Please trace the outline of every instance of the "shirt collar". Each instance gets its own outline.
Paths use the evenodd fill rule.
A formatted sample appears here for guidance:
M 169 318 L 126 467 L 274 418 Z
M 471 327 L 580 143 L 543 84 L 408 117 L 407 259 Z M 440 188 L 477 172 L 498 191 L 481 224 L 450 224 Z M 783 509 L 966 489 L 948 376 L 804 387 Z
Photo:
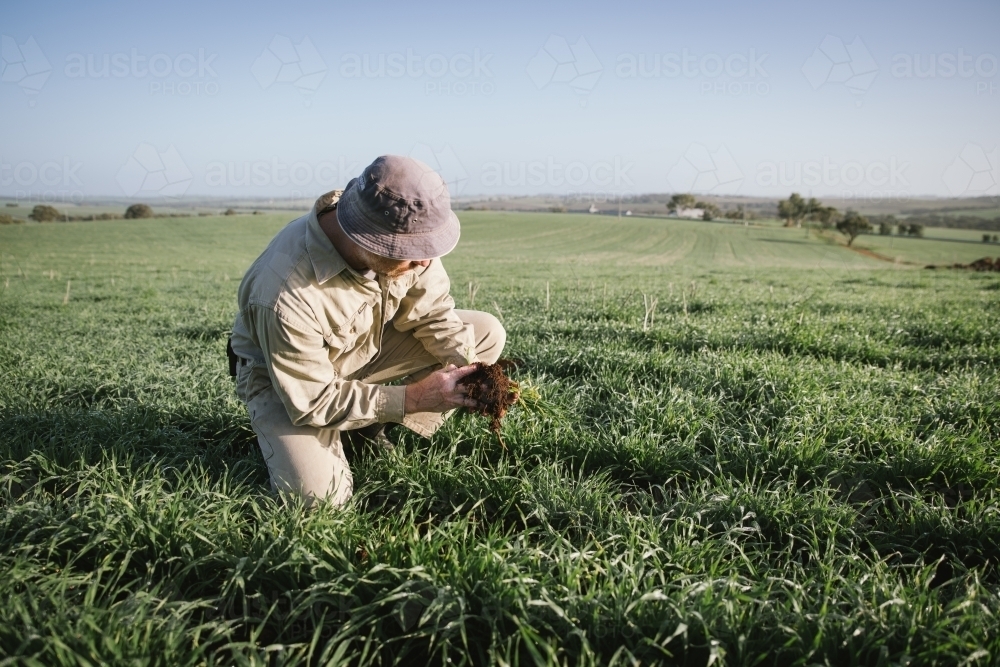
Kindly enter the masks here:
M 349 267 L 346 262 L 336 250 L 329 238 L 319 225 L 318 214 L 323 210 L 329 207 L 339 199 L 339 191 L 333 191 L 319 198 L 308 216 L 306 246 L 318 284 L 323 284 Z
M 379 276 L 374 281 L 366 278 L 351 268 L 335 248 L 329 238 L 319 225 L 318 217 L 321 212 L 335 206 L 343 191 L 334 190 L 323 195 L 317 200 L 308 216 L 306 246 L 318 284 L 323 284 L 346 269 L 364 282 L 380 284 Z M 388 288 L 400 298 L 417 280 L 416 272 L 409 272 L 402 278 L 388 280 Z

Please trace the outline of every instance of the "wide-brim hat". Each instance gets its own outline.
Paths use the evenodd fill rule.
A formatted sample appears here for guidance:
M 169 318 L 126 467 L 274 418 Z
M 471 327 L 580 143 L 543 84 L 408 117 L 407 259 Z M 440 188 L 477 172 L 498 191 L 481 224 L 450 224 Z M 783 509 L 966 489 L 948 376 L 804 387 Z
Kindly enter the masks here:
M 450 206 L 450 194 L 442 177 L 426 164 L 409 157 L 388 155 L 379 157 L 347 185 L 337 205 L 337 217 L 342 229 L 356 244 L 377 255 L 398 260 L 422 260 L 440 257 L 454 249 L 460 237 L 460 222 Z

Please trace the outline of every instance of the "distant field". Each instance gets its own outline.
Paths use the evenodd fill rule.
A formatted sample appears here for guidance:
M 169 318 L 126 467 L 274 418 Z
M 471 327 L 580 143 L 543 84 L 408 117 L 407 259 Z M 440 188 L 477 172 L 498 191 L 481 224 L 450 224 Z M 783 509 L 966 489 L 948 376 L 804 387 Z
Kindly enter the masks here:
M 776 226 L 758 227 L 673 219 L 613 218 L 565 214 L 529 214 L 494 212 L 468 212 L 463 214 L 465 240 L 454 257 L 460 262 L 466 257 L 490 257 L 490 265 L 539 263 L 539 271 L 545 272 L 550 263 L 578 264 L 581 273 L 591 269 L 603 274 L 614 273 L 621 265 L 635 265 L 653 268 L 671 266 L 696 270 L 758 266 L 843 268 L 871 266 L 874 261 L 857 254 L 840 250 L 818 240 L 804 230 L 787 230 Z
M 844 248 L 847 238 L 838 233 L 782 227 L 777 221 L 760 221 L 749 227 L 733 223 L 641 218 L 608 219 L 585 215 L 528 214 L 478 211 L 462 213 L 466 238 L 454 258 L 489 256 L 488 266 L 510 262 L 517 264 L 536 260 L 543 266 L 557 261 L 593 267 L 600 274 L 618 266 L 633 263 L 650 267 L 671 267 L 705 273 L 718 269 L 768 267 L 828 269 L 885 268 L 886 262 Z M 1000 256 L 1000 244 L 982 244 L 982 231 L 928 228 L 924 238 L 864 235 L 854 242 L 860 248 L 867 248 L 889 257 L 917 264 L 967 262 L 986 256 Z
M 784 228 L 776 221 L 759 221 L 748 227 L 739 224 L 670 219 L 614 218 L 567 214 L 462 211 L 463 241 L 447 263 L 489 275 L 504 276 L 514 264 L 517 277 L 542 280 L 553 264 L 579 265 L 580 277 L 615 274 L 620 266 L 670 267 L 704 273 L 724 269 L 766 267 L 833 269 L 877 268 L 887 263 L 844 248 L 845 238 L 836 232 Z M 212 248 L 212 252 L 193 261 L 226 268 L 233 276 L 242 275 L 245 265 L 228 265 L 219 259 L 234 254 L 245 258 L 258 238 L 280 228 L 296 214 L 290 212 L 240 216 L 231 221 L 221 217 L 211 217 L 18 226 L 5 230 L 12 245 L 21 237 L 27 241 L 70 245 L 70 255 L 80 259 L 110 261 L 120 268 L 119 248 L 130 248 L 124 266 L 169 265 L 181 271 L 188 251 L 174 248 L 172 242 L 179 234 Z M 894 236 L 863 235 L 854 244 L 900 260 L 917 264 L 967 262 L 986 256 L 1000 255 L 1000 245 L 982 244 L 982 231 L 928 228 L 923 239 Z M 144 250 L 149 245 L 161 249 L 153 256 Z M 239 230 L 224 240 L 219 237 L 229 229 Z M 112 251 L 108 240 L 118 244 Z
M 154 664 L 227 665 L 357 664 L 808 665 L 997 664 L 1000 643 L 1000 275 L 918 267 L 992 254 L 958 230 L 929 230 L 927 239 L 863 236 L 855 243 L 901 260 L 883 261 L 843 247 L 842 236 L 776 226 L 462 211 L 463 241 L 445 260 L 457 305 L 495 312 L 508 329 L 508 355 L 522 361 L 516 377 L 539 387 L 545 410 L 515 409 L 504 424 L 502 448 L 480 419 L 458 415 L 429 442 L 404 433 L 391 453 L 367 454 L 352 461 L 358 495 L 347 510 L 305 509 L 268 495 L 265 465 L 227 373 L 224 352 L 241 274 L 290 215 L 0 226 L 0 665 Z
M 896 236 L 863 235 L 856 240 L 854 245 L 872 250 L 882 255 L 918 265 L 968 263 L 983 257 L 1000 257 L 1000 243 L 982 243 L 983 231 L 939 228 L 926 228 L 924 238 Z
M 990 219 L 1000 217 L 1000 207 L 994 207 L 990 208 L 967 208 L 945 209 L 935 212 L 941 215 L 950 216 L 972 216 Z

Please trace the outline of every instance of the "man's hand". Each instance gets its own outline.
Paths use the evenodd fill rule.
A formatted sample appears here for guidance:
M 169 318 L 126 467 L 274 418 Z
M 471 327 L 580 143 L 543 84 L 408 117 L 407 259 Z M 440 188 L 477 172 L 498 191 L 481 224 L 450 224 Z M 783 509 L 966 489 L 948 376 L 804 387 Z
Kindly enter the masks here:
M 478 366 L 474 364 L 460 368 L 451 365 L 432 373 L 418 382 L 406 385 L 404 408 L 406 414 L 418 412 L 434 412 L 439 413 L 460 407 L 477 407 L 478 403 L 465 395 L 464 389 L 460 383 L 463 378 L 477 370 Z

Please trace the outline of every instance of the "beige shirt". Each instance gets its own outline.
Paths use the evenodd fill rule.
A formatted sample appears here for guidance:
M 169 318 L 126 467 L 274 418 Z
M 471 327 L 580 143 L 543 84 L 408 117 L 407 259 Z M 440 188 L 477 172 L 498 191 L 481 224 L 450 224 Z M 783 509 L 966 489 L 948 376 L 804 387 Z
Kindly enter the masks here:
M 238 292 L 239 313 L 233 326 L 232 345 L 236 354 L 253 365 L 246 401 L 270 384 L 274 387 L 294 424 L 352 430 L 375 422 L 399 422 L 404 416 L 404 387 L 371 384 L 350 378 L 378 355 L 384 324 L 390 322 L 399 332 L 410 332 L 443 364 L 465 365 L 475 360 L 475 337 L 470 325 L 465 325 L 455 312 L 448 277 L 439 259 L 432 260 L 428 266 L 392 279 L 380 276 L 370 280 L 348 266 L 319 225 L 318 215 L 338 202 L 341 190 L 322 195 L 309 214 L 295 220 L 280 231 L 246 273 Z

